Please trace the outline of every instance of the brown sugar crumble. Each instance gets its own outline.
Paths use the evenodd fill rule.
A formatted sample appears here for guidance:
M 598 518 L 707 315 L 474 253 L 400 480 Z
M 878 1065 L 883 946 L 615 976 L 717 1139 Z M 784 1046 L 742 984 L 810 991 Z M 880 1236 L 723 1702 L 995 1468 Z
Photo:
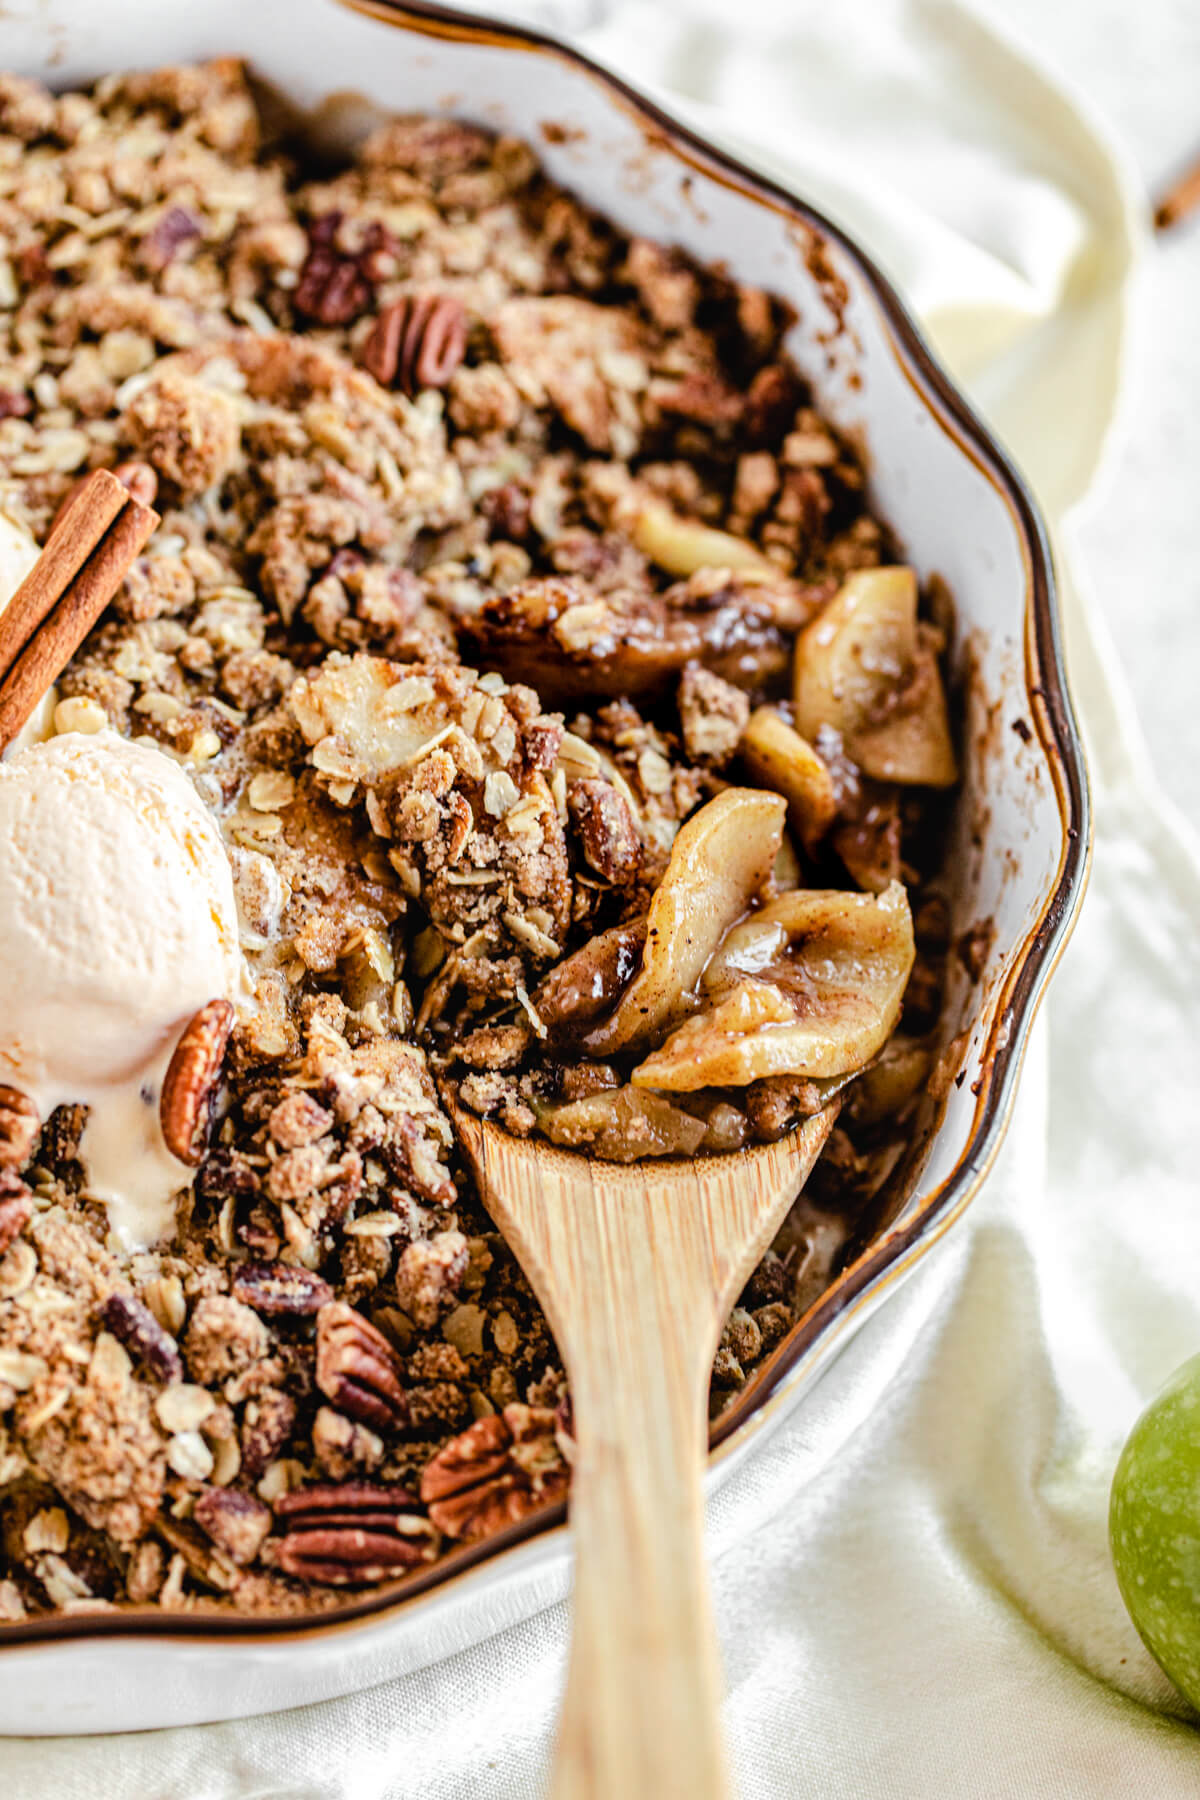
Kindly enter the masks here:
M 935 1058 L 950 924 L 936 881 L 946 794 L 956 780 L 942 685 L 946 633 L 867 505 L 860 458 L 823 416 L 784 351 L 787 309 L 668 247 L 625 236 L 546 178 L 527 144 L 448 119 L 397 118 L 366 140 L 352 166 L 316 177 L 293 146 L 267 143 L 242 66 L 231 60 L 117 77 L 68 94 L 0 75 L 0 511 L 39 540 L 80 475 L 134 458 L 155 471 L 162 524 L 58 685 L 57 730 L 116 728 L 186 768 L 225 836 L 255 995 L 228 1037 L 217 1107 L 169 1242 L 133 1253 L 117 1248 L 79 1157 L 83 1108 L 32 1118 L 20 1093 L 0 1086 L 0 1621 L 121 1606 L 297 1615 L 397 1579 L 562 1497 L 573 1455 L 568 1384 L 546 1319 L 464 1175 L 438 1084 L 510 1130 L 612 1157 L 719 1150 L 778 1138 L 844 1089 L 841 1117 L 812 1181 L 738 1301 L 713 1366 L 716 1417 L 824 1288 L 896 1166 Z M 666 898 L 704 910 L 678 847 L 704 841 L 714 877 L 728 859 L 713 834 L 741 795 L 736 856 L 760 860 L 691 976 L 671 968 L 654 1031 L 632 1014 L 656 967 Z

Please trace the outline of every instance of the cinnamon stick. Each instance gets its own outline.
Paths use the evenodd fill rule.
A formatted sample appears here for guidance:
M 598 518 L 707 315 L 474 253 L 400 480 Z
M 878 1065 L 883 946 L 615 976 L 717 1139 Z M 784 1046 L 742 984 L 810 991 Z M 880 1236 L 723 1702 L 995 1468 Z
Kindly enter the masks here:
M 1173 183 L 1156 205 L 1154 215 L 1154 225 L 1157 230 L 1164 231 L 1179 223 L 1191 213 L 1200 208 L 1200 162 L 1197 162 L 1177 180 Z
M 160 520 L 157 512 L 133 498 L 128 488 L 109 471 L 98 470 L 88 477 L 59 513 L 37 563 L 0 616 L 0 752 L 14 739 L 102 613 Z
M 44 623 L 105 532 L 128 503 L 129 493 L 108 471 L 100 471 L 76 489 L 57 516 L 38 560 L 0 615 L 0 682 L 25 646 Z

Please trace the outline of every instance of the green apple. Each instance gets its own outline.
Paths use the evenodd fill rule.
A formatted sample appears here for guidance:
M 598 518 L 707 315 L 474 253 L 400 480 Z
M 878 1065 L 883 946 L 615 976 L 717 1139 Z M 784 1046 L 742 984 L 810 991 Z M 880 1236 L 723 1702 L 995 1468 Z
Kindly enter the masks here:
M 1180 1367 L 1139 1418 L 1122 1451 L 1113 1480 L 1109 1519 L 1110 1544 L 1119 1586 L 1132 1620 L 1153 1656 L 1188 1700 L 1200 1710 L 1200 1359 L 1198 1355 Z

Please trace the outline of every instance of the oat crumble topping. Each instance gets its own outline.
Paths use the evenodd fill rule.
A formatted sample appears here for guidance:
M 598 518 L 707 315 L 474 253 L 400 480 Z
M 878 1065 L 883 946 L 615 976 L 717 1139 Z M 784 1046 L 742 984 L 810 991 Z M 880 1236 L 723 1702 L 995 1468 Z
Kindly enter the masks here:
M 894 1171 L 932 1066 L 950 925 L 935 881 L 945 792 L 956 779 L 940 671 L 950 623 L 942 595 L 921 595 L 865 501 L 862 462 L 824 418 L 782 350 L 787 309 L 659 244 L 626 237 L 545 178 L 526 144 L 444 118 L 395 119 L 340 173 L 314 175 L 294 145 L 267 144 L 242 66 L 226 61 L 117 77 L 68 94 L 0 75 L 0 510 L 40 539 L 81 474 L 137 457 L 156 471 L 162 525 L 58 686 L 57 730 L 117 729 L 182 763 L 224 831 L 256 994 L 229 1041 L 213 1132 L 167 1245 L 119 1253 L 78 1156 L 85 1109 L 61 1106 L 42 1126 L 0 1095 L 0 1621 L 119 1605 L 294 1614 L 397 1578 L 562 1496 L 572 1453 L 567 1382 L 545 1319 L 463 1173 L 437 1082 L 510 1129 L 610 1157 L 719 1150 L 776 1139 L 842 1089 L 846 1103 L 821 1164 L 731 1315 L 712 1373 L 715 1417 L 823 1289 Z M 705 957 L 690 970 L 662 939 L 671 909 L 712 926 Z

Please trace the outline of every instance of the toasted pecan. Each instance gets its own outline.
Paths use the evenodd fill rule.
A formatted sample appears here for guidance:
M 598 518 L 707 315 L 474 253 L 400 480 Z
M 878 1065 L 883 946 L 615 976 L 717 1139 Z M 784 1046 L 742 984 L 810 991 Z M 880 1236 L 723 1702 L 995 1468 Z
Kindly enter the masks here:
M 321 1276 L 299 1265 L 280 1262 L 248 1261 L 238 1265 L 233 1277 L 232 1290 L 235 1297 L 265 1316 L 302 1316 L 316 1313 L 333 1298 L 333 1289 Z
M 464 358 L 467 338 L 467 316 L 463 304 L 455 295 L 407 295 L 395 300 L 380 314 L 363 349 L 363 365 L 383 386 L 398 386 L 411 397 L 424 388 L 444 388 Z
M 205 1153 L 212 1100 L 234 1020 L 234 1008 L 227 999 L 212 999 L 193 1016 L 180 1038 L 168 1068 L 160 1100 L 160 1117 L 164 1140 L 172 1154 L 188 1165 L 199 1166 Z
M 27 1162 L 39 1135 L 40 1121 L 37 1108 L 25 1094 L 8 1085 L 0 1084 L 0 1168 L 20 1168 Z
M 409 1411 L 399 1358 L 386 1338 L 357 1311 L 340 1300 L 323 1305 L 317 1316 L 317 1386 L 340 1411 L 379 1430 L 393 1430 L 408 1423 Z
M 144 1304 L 133 1295 L 114 1292 L 105 1303 L 101 1315 L 104 1325 L 144 1367 L 163 1382 L 177 1382 L 183 1378 L 183 1364 L 177 1343 Z
M 435 1525 L 449 1537 L 471 1540 L 491 1535 L 564 1494 L 568 1485 L 570 1472 L 558 1442 L 559 1416 L 549 1408 L 511 1404 L 499 1414 L 480 1419 L 445 1446 L 426 1467 L 422 1475 L 421 1496 Z
M 278 1566 L 299 1579 L 335 1585 L 372 1585 L 435 1558 L 439 1533 L 429 1519 L 421 1515 L 419 1502 L 408 1490 L 397 1485 L 348 1481 L 316 1484 L 291 1492 L 278 1502 L 276 1510 L 287 1526 L 277 1553 Z

